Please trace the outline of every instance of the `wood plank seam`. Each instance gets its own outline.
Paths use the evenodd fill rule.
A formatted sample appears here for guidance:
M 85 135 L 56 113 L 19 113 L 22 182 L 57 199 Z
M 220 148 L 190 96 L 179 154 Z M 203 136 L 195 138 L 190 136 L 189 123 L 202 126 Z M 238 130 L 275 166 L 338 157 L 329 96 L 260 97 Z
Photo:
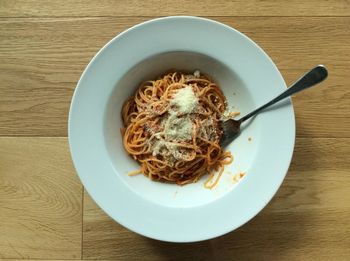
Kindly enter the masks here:
M 92 19 L 105 18 L 129 18 L 152 19 L 168 17 L 171 16 L 140 16 L 136 15 L 124 16 L 113 15 L 109 16 L 31 16 L 25 17 L 27 16 L 10 17 L 0 16 L 0 20 L 19 19 L 47 19 L 45 20 L 54 19 L 84 19 L 88 18 Z M 283 15 L 277 16 L 279 15 L 273 16 L 260 16 L 246 15 L 248 16 L 241 15 L 225 16 L 227 15 L 210 16 L 205 15 L 201 16 L 197 16 L 197 17 L 213 19 L 211 18 L 236 18 L 234 17 L 241 18 L 296 18 L 345 18 L 350 17 L 350 15 L 328 15 L 320 16 L 316 15 L 302 16 L 297 16 L 293 15 L 287 16 Z

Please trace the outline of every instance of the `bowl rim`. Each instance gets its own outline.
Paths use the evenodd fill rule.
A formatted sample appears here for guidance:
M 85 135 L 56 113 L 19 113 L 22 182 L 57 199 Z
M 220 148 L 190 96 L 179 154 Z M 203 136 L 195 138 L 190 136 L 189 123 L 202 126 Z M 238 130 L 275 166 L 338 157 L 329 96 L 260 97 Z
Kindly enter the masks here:
M 252 40 L 244 34 L 233 28 L 220 22 L 205 18 L 190 16 L 168 16 L 149 20 L 133 26 L 117 35 L 103 46 L 93 57 L 84 70 L 78 82 L 71 101 L 68 120 L 68 136 L 69 146 L 74 167 L 85 188 L 100 208 L 116 221 L 125 227 L 135 232 L 144 236 L 159 240 L 173 242 L 195 242 L 217 237 L 234 230 L 241 226 L 250 220 L 256 215 L 265 207 L 275 194 L 281 185 L 286 175 L 291 162 L 295 143 L 295 122 L 293 106 L 290 99 L 289 113 L 292 119 L 289 126 L 289 131 L 290 139 L 287 145 L 288 154 L 285 159 L 286 163 L 282 169 L 280 177 L 274 185 L 274 188 L 269 191 L 268 195 L 263 198 L 256 207 L 242 218 L 240 220 L 239 224 L 231 225 L 227 226 L 223 229 L 206 233 L 199 233 L 189 238 L 183 237 L 173 237 L 164 232 L 144 230 L 139 227 L 132 226 L 127 222 L 125 218 L 121 219 L 116 213 L 110 209 L 110 204 L 106 204 L 97 194 L 96 190 L 92 186 L 87 177 L 83 175 L 81 170 L 83 162 L 79 158 L 77 144 L 73 137 L 76 137 L 73 123 L 76 112 L 79 92 L 84 84 L 83 81 L 101 55 L 117 41 L 123 37 L 126 37 L 131 32 L 142 29 L 150 25 L 170 21 L 174 22 L 186 20 L 188 22 L 199 22 L 225 28 L 227 30 L 240 36 L 254 46 L 256 50 L 262 54 L 276 73 L 276 77 L 280 80 L 283 87 L 287 87 L 278 69 L 270 57 Z

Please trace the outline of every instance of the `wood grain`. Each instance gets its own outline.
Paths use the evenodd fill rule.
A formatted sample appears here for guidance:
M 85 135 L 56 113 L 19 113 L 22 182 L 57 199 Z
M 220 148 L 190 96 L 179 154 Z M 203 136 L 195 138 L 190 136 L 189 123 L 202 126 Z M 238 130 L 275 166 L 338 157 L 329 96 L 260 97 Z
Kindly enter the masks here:
M 0 89 L 0 136 L 67 136 L 67 118 L 70 100 L 76 84 L 85 66 L 100 47 L 115 35 L 133 25 L 148 19 L 144 17 L 91 17 L 87 18 L 52 18 L 0 19 L 0 77 L 1 81 Z M 289 84 L 307 70 L 319 63 L 325 64 L 330 70 L 329 79 L 321 86 L 303 93 L 295 97 L 295 101 L 299 137 L 349 137 L 350 122 L 346 119 L 350 116 L 350 91 L 347 85 L 350 50 L 350 28 L 350 17 L 217 17 L 216 19 L 240 30 L 261 45 L 277 64 Z
M 350 115 L 350 90 L 347 86 L 347 79 L 348 77 L 344 70 L 331 69 L 327 80 L 319 85 L 304 92 L 294 95 L 292 99 L 295 112 L 297 137 L 350 137 L 350 121 L 348 119 Z M 306 72 L 305 70 L 292 69 L 288 70 L 280 70 L 285 79 L 286 83 L 290 85 Z
M 81 258 L 82 198 L 82 186 L 74 172 L 71 162 L 66 138 L 13 138 L 1 137 L 0 143 L 0 258 L 12 258 L 27 259 L 31 258 L 44 259 L 69 259 Z
M 239 1 L 235 0 L 231 1 L 219 0 L 214 1 L 210 0 L 204 0 L 200 2 L 180 0 L 176 1 L 168 0 L 159 1 L 155 0 L 146 0 L 142 1 L 134 0 L 125 1 L 125 0 L 114 1 L 106 0 L 102 1 L 94 0 L 77 0 L 71 1 L 67 0 L 63 1 L 55 0 L 48 1 L 40 0 L 2 0 L 0 7 L 0 17 L 40 17 L 47 16 L 51 17 L 62 16 L 152 16 L 184 15 L 207 16 L 311 16 L 350 16 L 350 3 L 345 0 L 337 0 L 333 1 L 321 0 L 311 0 L 307 1 L 297 0 L 281 1 L 277 4 L 272 0 L 261 1 L 257 0 Z
M 348 186 L 350 179 L 348 172 L 350 165 L 346 155 L 350 154 L 349 139 L 314 139 L 298 138 L 292 165 L 286 180 L 271 203 L 256 217 L 238 230 L 216 239 L 197 243 L 185 244 L 174 244 L 156 241 L 138 235 L 129 231 L 113 221 L 101 211 L 86 193 L 84 200 L 83 259 L 94 259 L 137 260 L 140 256 L 144 260 L 317 260 L 347 260 L 350 256 L 350 240 L 349 236 L 350 226 L 348 219 L 350 212 L 350 193 Z
M 177 260 L 339 260 L 350 260 L 350 190 L 350 160 L 350 90 L 348 85 L 350 62 L 350 0 L 292 0 L 286 1 L 262 0 L 205 0 L 201 1 L 167 0 L 162 1 L 150 0 L 62 0 L 0 0 L 0 260 L 7 260 Z M 289 85 L 307 70 L 319 63 L 325 64 L 330 72 L 326 83 L 293 97 L 297 126 L 296 147 L 288 175 L 275 197 L 261 213 L 241 228 L 217 239 L 191 244 L 172 244 L 148 239 L 127 230 L 109 218 L 83 190 L 72 166 L 67 141 L 67 118 L 71 98 L 78 80 L 86 65 L 98 50 L 113 37 L 129 27 L 152 18 L 170 15 L 191 15 L 209 17 L 232 26 L 250 37 L 264 49 L 277 65 Z

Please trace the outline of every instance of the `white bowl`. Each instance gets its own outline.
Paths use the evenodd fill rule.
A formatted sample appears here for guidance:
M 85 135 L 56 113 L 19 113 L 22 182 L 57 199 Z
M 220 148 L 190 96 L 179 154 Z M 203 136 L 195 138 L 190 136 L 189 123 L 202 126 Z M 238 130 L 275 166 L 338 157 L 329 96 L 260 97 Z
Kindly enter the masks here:
M 193 71 L 197 69 L 210 75 L 222 88 L 230 105 L 238 109 L 243 115 L 274 97 L 286 88 L 283 78 L 271 59 L 251 40 L 241 33 L 223 24 L 211 20 L 194 17 L 167 17 L 149 21 L 133 27 L 115 37 L 98 52 L 86 68 L 79 81 L 72 100 L 69 117 L 69 140 L 73 161 L 78 174 L 89 194 L 104 211 L 116 221 L 131 230 L 148 237 L 164 241 L 179 242 L 191 242 L 213 238 L 234 230 L 255 216 L 271 199 L 281 184 L 287 172 L 291 159 L 294 146 L 295 130 L 294 112 L 290 100 L 282 106 L 262 113 L 247 124 L 239 137 L 227 148 L 234 156 L 234 162 L 225 168 L 225 172 L 218 185 L 213 190 L 205 189 L 203 184 L 207 177 L 203 177 L 198 183 L 181 186 L 150 181 L 142 175 L 131 177 L 126 174 L 138 168 L 138 164 L 124 151 L 120 132 L 122 126 L 121 115 L 121 105 L 135 90 L 143 80 L 152 79 L 171 68 Z M 241 172 L 247 173 L 240 182 L 233 182 L 233 176 Z

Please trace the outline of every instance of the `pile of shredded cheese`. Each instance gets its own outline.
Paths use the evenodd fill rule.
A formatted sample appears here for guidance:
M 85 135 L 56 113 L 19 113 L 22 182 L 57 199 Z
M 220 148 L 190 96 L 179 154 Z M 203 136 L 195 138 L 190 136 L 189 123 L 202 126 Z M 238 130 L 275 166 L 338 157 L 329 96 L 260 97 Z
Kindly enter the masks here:
M 159 155 L 166 156 L 172 155 L 174 159 L 182 159 L 187 156 L 177 150 L 176 142 L 184 141 L 188 141 L 192 139 L 194 125 L 191 119 L 191 114 L 198 108 L 199 104 L 198 99 L 193 91 L 192 87 L 190 85 L 178 90 L 171 101 L 170 106 L 168 110 L 168 115 L 162 122 L 162 126 L 164 129 L 164 133 L 165 137 L 158 137 L 158 139 L 152 146 L 153 156 Z
M 170 105 L 174 105 L 178 108 L 178 112 L 180 113 L 184 113 L 188 114 L 193 112 L 194 110 L 198 105 L 198 99 L 195 95 L 193 91 L 191 85 L 190 87 L 189 85 L 184 88 L 180 89 L 175 95 L 170 104 Z
M 199 131 L 199 135 L 209 140 L 213 140 L 217 139 L 217 134 L 216 129 L 212 126 L 213 124 L 211 117 L 198 130 L 194 130 L 195 126 L 194 125 L 192 114 L 199 111 L 201 108 L 198 99 L 191 86 L 187 85 L 177 91 L 171 100 L 166 114 L 161 122 L 161 133 L 155 133 L 155 139 L 151 144 L 151 149 L 153 156 L 160 155 L 167 158 L 174 163 L 177 160 L 182 160 L 187 158 L 188 156 L 184 150 L 179 151 L 177 143 L 191 140 L 195 131 Z M 223 115 L 223 120 L 237 116 L 240 113 L 236 111 L 227 111 Z M 186 75 L 187 78 L 191 79 L 200 77 L 200 71 L 195 71 L 192 75 L 190 74 Z

